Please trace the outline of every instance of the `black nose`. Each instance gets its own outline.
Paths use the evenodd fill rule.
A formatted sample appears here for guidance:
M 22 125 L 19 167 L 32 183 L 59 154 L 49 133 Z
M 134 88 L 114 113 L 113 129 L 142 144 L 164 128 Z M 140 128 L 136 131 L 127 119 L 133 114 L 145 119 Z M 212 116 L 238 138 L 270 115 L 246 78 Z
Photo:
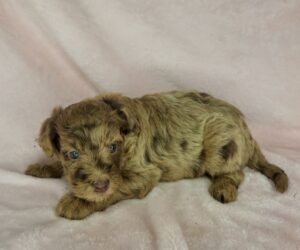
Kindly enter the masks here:
M 110 181 L 108 180 L 110 179 L 105 179 L 107 180 L 98 181 L 93 183 L 94 191 L 97 192 L 103 193 L 106 192 L 109 186 Z

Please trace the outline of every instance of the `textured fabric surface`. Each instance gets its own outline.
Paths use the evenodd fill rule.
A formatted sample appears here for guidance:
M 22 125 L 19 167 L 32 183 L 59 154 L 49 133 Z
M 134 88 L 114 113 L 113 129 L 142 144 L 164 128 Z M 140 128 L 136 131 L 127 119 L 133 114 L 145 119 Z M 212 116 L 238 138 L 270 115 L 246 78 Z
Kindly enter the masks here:
M 0 0 L 0 163 L 0 250 L 37 249 L 209 249 L 300 249 L 300 70 L 300 2 L 296 0 L 217 1 L 181 0 L 151 1 L 141 0 L 77 1 Z M 238 201 L 224 206 L 212 199 L 208 193 L 209 180 L 204 178 L 159 184 L 144 200 L 131 200 L 121 202 L 100 213 L 96 213 L 83 221 L 70 221 L 56 217 L 53 210 L 58 200 L 66 191 L 66 184 L 61 180 L 33 178 L 22 174 L 28 164 L 46 160 L 35 141 L 41 123 L 56 105 L 64 106 L 104 91 L 116 91 L 131 96 L 172 89 L 194 89 L 212 94 L 236 105 L 244 112 L 254 136 L 259 142 L 270 161 L 282 167 L 290 177 L 290 188 L 286 194 L 276 193 L 270 181 L 260 174 L 246 168 L 246 181 L 240 186 Z

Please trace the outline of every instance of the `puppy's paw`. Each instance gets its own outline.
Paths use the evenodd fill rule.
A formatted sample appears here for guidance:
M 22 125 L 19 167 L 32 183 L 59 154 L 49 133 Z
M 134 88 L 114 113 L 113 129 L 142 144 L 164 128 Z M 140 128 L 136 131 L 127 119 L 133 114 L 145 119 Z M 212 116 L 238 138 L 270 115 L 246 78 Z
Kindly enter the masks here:
M 66 195 L 62 197 L 58 204 L 56 208 L 56 214 L 61 217 L 64 217 L 68 219 L 75 220 L 83 219 L 88 216 L 95 211 L 94 204 L 85 200 L 76 197 L 71 194 L 66 194 Z
M 44 167 L 42 165 L 38 164 L 33 164 L 28 166 L 25 172 L 26 175 L 30 175 L 35 177 L 46 178 L 50 176 L 47 176 L 47 172 L 46 172 Z
M 58 178 L 62 177 L 63 173 L 63 169 L 60 163 L 59 162 L 55 162 L 55 163 L 48 165 L 33 164 L 28 166 L 26 171 L 25 172 L 26 175 L 30 175 L 35 177 L 44 178 Z
M 209 189 L 210 194 L 217 200 L 221 202 L 222 203 L 226 203 L 231 202 L 236 200 L 237 196 L 237 190 L 236 186 L 232 183 L 228 182 L 220 182 L 222 181 L 213 183 L 212 184 Z

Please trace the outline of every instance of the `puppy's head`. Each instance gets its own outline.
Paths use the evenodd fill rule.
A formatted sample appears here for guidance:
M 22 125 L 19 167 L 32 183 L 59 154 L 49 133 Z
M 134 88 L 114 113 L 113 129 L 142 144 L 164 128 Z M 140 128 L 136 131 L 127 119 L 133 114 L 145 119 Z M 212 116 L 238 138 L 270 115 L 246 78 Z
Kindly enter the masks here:
M 124 142 L 126 137 L 131 132 L 132 124 L 124 107 L 118 101 L 110 98 L 83 100 L 64 109 L 60 108 L 54 109 L 51 116 L 43 123 L 38 141 L 43 150 L 49 157 L 53 156 L 61 162 L 64 168 L 64 172 L 67 180 L 75 196 L 91 201 L 102 201 L 108 198 L 118 189 L 122 182 L 122 157 L 124 149 Z

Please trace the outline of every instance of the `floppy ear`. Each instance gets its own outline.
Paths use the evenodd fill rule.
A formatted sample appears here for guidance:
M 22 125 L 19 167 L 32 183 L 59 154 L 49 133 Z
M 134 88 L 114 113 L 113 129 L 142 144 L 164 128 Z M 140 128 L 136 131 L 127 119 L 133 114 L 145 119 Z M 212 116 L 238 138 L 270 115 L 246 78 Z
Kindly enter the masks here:
M 48 157 L 52 157 L 55 153 L 59 153 L 60 151 L 59 135 L 58 135 L 55 122 L 58 115 L 62 110 L 61 106 L 56 108 L 54 108 L 50 117 L 44 121 L 41 127 L 39 136 L 38 140 L 37 140 L 40 146 Z
M 103 102 L 109 106 L 114 110 L 116 110 L 116 111 L 122 122 L 121 125 L 120 130 L 122 134 L 126 135 L 137 130 L 136 122 L 131 115 L 125 105 L 122 101 L 123 100 L 118 100 L 117 98 L 111 97 L 105 97 L 104 99 L 103 97 Z

